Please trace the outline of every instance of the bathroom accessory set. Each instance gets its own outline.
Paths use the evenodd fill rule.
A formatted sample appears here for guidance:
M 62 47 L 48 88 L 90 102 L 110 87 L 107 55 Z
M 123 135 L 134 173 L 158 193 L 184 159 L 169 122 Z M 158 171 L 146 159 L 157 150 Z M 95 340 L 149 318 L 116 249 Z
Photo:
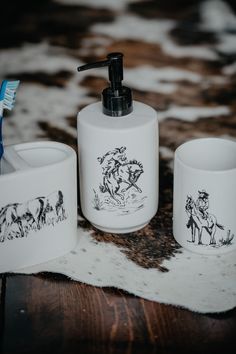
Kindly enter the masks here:
M 156 110 L 144 104 L 132 100 L 132 94 L 130 89 L 122 85 L 123 75 L 123 53 L 110 53 L 106 60 L 80 66 L 77 71 L 103 67 L 108 67 L 110 86 L 102 91 L 102 102 L 93 103 L 82 109 L 77 115 L 80 197 L 81 208 L 85 217 L 97 228 L 105 232 L 124 233 L 135 231 L 145 227 L 156 213 L 158 208 L 159 171 L 158 152 L 158 123 Z M 1 138 L 0 213 L 0 272 L 7 271 L 40 263 L 65 254 L 74 248 L 78 240 L 77 231 L 77 157 L 75 151 L 65 144 L 45 141 L 7 146 L 4 150 Z M 182 145 L 175 151 L 173 233 L 176 240 L 180 245 L 193 252 L 204 254 L 220 254 L 235 249 L 235 240 L 234 235 L 236 228 L 233 216 L 236 208 L 235 181 L 235 143 L 220 139 L 197 139 Z M 12 109 L 19 81 L 11 82 L 4 81 L 1 90 L 1 109 Z

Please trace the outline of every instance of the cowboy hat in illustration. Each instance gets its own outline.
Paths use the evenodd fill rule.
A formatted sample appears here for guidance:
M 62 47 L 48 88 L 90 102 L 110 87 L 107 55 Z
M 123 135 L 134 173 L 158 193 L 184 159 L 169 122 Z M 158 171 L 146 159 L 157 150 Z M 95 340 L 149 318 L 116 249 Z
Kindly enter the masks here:
M 203 194 L 205 196 L 203 197 L 207 197 L 210 195 L 204 190 L 200 191 L 198 191 L 199 194 Z

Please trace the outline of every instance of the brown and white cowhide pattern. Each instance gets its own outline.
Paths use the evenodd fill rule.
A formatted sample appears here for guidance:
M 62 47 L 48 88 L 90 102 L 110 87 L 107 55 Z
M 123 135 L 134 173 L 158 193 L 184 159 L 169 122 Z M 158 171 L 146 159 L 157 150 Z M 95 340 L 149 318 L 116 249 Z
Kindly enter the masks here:
M 49 139 L 67 143 L 77 151 L 76 115 L 79 109 L 90 103 L 100 100 L 100 94 L 106 83 L 106 69 L 99 69 L 78 74 L 76 70 L 78 65 L 103 59 L 109 52 L 120 51 L 124 53 L 125 77 L 124 82 L 133 89 L 134 99 L 145 103 L 157 110 L 160 124 L 160 204 L 158 212 L 149 225 L 140 231 L 125 235 L 105 234 L 94 229 L 84 220 L 80 220 L 80 227 L 90 230 L 95 241 L 101 243 L 111 243 L 120 247 L 127 257 L 141 267 L 168 271 L 168 268 L 162 265 L 163 261 L 176 256 L 181 250 L 172 237 L 172 187 L 173 177 L 172 164 L 174 150 L 182 143 L 190 138 L 213 136 L 236 138 L 236 3 L 232 0 L 209 0 L 205 1 L 183 0 L 49 0 L 34 1 L 22 0 L 5 1 L 3 17 L 1 15 L 0 78 L 21 79 L 21 85 L 18 91 L 16 104 L 13 112 L 8 114 L 4 122 L 4 142 L 10 144 L 35 140 Z

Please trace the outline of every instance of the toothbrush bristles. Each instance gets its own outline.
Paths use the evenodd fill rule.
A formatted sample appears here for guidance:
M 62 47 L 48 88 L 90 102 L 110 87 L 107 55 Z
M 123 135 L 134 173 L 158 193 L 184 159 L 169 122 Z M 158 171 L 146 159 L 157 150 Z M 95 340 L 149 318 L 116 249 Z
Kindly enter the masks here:
M 5 89 L 5 93 L 4 97 L 3 106 L 4 109 L 12 110 L 12 109 L 14 105 L 16 93 L 16 90 L 19 85 L 20 81 L 8 81 Z

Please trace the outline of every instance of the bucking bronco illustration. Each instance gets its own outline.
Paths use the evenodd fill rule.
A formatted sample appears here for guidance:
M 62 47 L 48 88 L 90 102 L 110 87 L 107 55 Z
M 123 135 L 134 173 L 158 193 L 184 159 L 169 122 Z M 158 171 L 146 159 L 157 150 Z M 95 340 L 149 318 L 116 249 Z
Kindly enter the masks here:
M 0 213 L 0 242 L 4 242 L 6 239 L 11 240 L 15 238 L 23 237 L 27 236 L 30 230 L 34 230 L 35 231 L 39 230 L 43 227 L 50 225 L 54 226 L 54 224 L 66 219 L 66 215 L 64 205 L 63 194 L 60 190 L 52 193 L 45 197 L 38 197 L 23 203 L 17 203 L 9 204 L 1 208 Z
M 222 235 L 216 239 L 217 230 L 223 230 L 226 228 L 218 222 L 216 216 L 210 213 L 209 212 L 209 194 L 204 190 L 200 190 L 202 191 L 198 191 L 198 198 L 194 201 L 193 197 L 189 195 L 187 197 L 185 206 L 185 210 L 188 216 L 188 220 L 186 226 L 191 232 L 191 242 L 195 243 L 196 240 L 199 245 L 203 244 L 202 238 L 204 230 L 209 236 L 209 240 L 208 245 L 216 246 L 229 245 L 231 244 L 234 237 L 230 230 L 227 230 L 227 234 L 225 239 Z
M 102 182 L 99 187 L 99 192 L 106 194 L 106 203 L 119 206 L 123 206 L 126 205 L 128 193 L 132 190 L 134 197 L 137 193 L 142 195 L 142 190 L 137 184 L 140 177 L 144 172 L 143 165 L 135 159 L 129 160 L 126 155 L 126 147 L 120 147 L 113 150 L 109 151 L 101 157 L 97 159 L 101 167 L 102 173 Z M 95 209 L 99 210 L 98 202 L 102 203 L 97 192 L 94 189 L 95 197 Z

